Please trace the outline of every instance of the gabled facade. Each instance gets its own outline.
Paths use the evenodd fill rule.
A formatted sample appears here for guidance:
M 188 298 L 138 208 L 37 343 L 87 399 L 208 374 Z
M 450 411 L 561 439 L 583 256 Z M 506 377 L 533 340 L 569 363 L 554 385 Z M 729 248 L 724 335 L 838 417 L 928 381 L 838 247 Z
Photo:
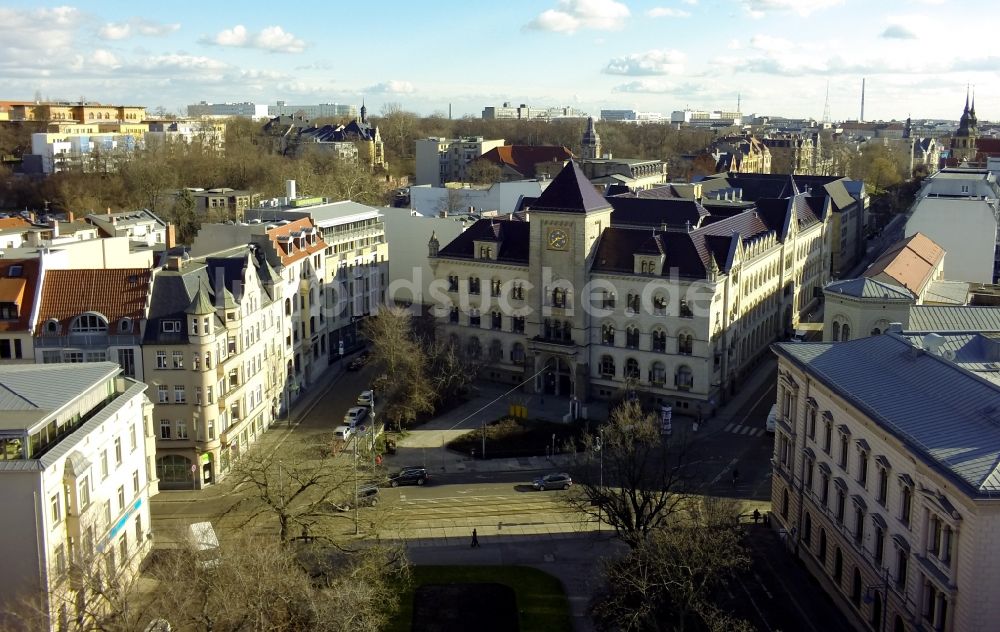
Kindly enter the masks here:
M 443 291 L 437 295 L 437 316 L 448 338 L 465 354 L 483 360 L 485 377 L 517 383 L 528 381 L 533 391 L 581 399 L 610 397 L 623 386 L 642 390 L 658 401 L 688 410 L 711 409 L 736 388 L 750 364 L 778 336 L 790 332 L 813 303 L 814 289 L 826 284 L 828 253 L 825 236 L 831 201 L 802 194 L 784 199 L 760 200 L 753 210 L 705 219 L 706 211 L 690 200 L 628 199 L 659 206 L 659 210 L 620 208 L 599 195 L 578 166 L 571 162 L 526 210 L 529 222 L 481 219 L 447 245 L 431 248 L 431 266 Z
M 283 277 L 274 272 L 260 249 L 245 246 L 196 258 L 172 257 L 163 270 L 158 270 L 153 283 L 149 319 L 144 338 L 143 355 L 157 436 L 156 469 L 163 488 L 200 488 L 222 479 L 235 461 L 287 409 L 296 375 L 292 366 L 293 350 L 291 307 L 292 294 L 284 295 L 287 285 Z M 283 310 L 283 298 L 288 299 L 289 315 Z

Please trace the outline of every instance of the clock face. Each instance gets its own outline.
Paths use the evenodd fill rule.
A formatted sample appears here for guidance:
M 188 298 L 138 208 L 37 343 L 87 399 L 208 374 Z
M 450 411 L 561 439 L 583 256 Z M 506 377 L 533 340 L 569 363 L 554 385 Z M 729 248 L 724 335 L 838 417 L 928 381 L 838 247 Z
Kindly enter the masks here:
M 563 229 L 552 229 L 548 234 L 548 244 L 551 249 L 564 250 L 568 244 L 568 235 Z

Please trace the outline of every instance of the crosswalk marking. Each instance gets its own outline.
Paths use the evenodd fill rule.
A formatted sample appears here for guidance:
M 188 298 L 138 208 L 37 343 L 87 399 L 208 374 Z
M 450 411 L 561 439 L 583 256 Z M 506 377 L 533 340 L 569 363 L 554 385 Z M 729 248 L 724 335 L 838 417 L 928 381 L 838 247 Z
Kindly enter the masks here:
M 729 423 L 722 429 L 726 432 L 739 435 L 753 437 L 760 437 L 764 432 L 764 428 L 756 428 L 748 425 Z
M 724 429 L 725 432 L 731 432 L 735 425 L 734 423 L 729 423 Z

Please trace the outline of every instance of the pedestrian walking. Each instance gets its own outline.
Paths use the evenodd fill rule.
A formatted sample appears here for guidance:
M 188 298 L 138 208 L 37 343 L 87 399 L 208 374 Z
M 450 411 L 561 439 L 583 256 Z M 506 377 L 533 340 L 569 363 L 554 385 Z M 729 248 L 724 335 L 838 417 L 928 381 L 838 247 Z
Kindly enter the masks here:
M 732 486 L 735 488 L 737 484 L 740 474 L 738 468 L 734 468 L 732 472 Z
M 758 524 L 759 521 L 761 517 L 760 510 L 755 508 L 753 512 L 753 516 L 754 524 Z
M 479 544 L 477 531 L 474 527 L 472 534 L 471 548 L 479 548 Z

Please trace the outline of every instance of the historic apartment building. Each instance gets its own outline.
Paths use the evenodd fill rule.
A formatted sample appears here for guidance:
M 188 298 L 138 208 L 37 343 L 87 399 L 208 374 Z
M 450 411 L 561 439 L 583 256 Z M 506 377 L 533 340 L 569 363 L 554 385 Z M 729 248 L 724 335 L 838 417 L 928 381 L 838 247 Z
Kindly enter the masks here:
M 143 356 L 156 429 L 156 472 L 164 488 L 201 488 L 223 478 L 233 463 L 287 408 L 295 384 L 303 378 L 302 343 L 299 328 L 302 310 L 299 292 L 289 292 L 286 271 L 272 268 L 261 247 L 245 245 L 199 257 L 171 257 L 154 278 L 148 322 L 143 342 Z M 299 280 L 292 270 L 293 284 L 298 289 Z
M 1 549 L 4 564 L 0 579 L 0 613 L 18 605 L 18 599 L 43 594 L 42 613 L 48 612 L 50 629 L 69 629 L 78 609 L 88 609 L 92 583 L 85 587 L 80 578 L 131 578 L 153 546 L 148 499 L 158 491 L 153 465 L 153 431 L 145 384 L 122 376 L 120 367 L 108 362 L 82 364 L 0 366 L 0 382 L 4 386 L 0 401 L 0 493 L 6 510 L 0 516 L 0 527 L 5 535 Z M 0 614 L 0 628 L 19 629 L 19 625 Z
M 1000 453 L 1000 380 L 996 371 L 982 374 L 985 364 L 958 366 L 942 348 L 939 335 L 901 337 L 894 328 L 889 334 L 836 343 L 783 343 L 773 346 L 778 358 L 777 397 L 779 412 L 772 459 L 772 511 L 787 545 L 862 629 L 893 632 L 991 630 L 1000 618 L 995 588 L 1000 580 L 1000 545 L 995 534 L 1000 527 L 1000 470 L 996 467 Z M 995 349 L 997 341 L 982 338 Z
M 533 391 L 584 399 L 609 396 L 626 385 L 648 393 L 652 398 L 685 409 L 712 408 L 737 387 L 745 372 L 775 338 L 790 333 L 827 279 L 828 250 L 825 232 L 830 212 L 830 199 L 799 194 L 783 199 L 761 199 L 745 210 L 715 215 L 691 199 L 628 198 L 627 206 L 601 197 L 575 162 L 571 162 L 537 199 L 526 202 L 527 221 L 481 219 L 445 246 L 431 239 L 430 256 L 438 288 L 431 293 L 443 331 L 466 355 L 483 360 L 485 377 L 516 383 L 529 381 Z

